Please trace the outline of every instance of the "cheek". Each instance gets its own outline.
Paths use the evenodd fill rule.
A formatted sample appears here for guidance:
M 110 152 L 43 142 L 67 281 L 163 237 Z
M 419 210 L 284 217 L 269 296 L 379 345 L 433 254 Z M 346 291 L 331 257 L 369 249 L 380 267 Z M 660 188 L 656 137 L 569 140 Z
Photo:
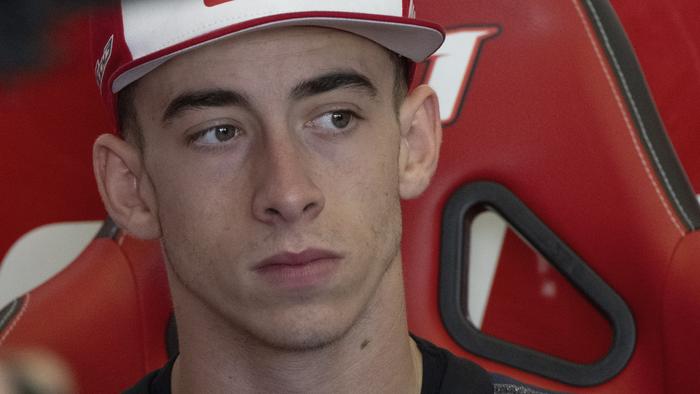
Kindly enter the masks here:
M 188 160 L 182 155 L 169 155 L 169 157 L 180 157 L 178 161 L 153 160 L 148 168 L 154 185 L 158 207 L 158 213 L 164 235 L 180 242 L 195 242 L 209 244 L 213 243 L 212 234 L 220 234 L 231 229 L 230 223 L 236 221 L 241 214 L 240 210 L 243 190 L 242 181 L 230 176 L 234 173 L 226 163 L 213 166 L 201 160 Z M 234 188 L 230 185 L 235 182 L 238 186 Z
M 341 184 L 347 189 L 343 192 L 350 194 L 357 194 L 359 199 L 367 201 L 370 206 L 373 201 L 385 201 L 389 199 L 398 199 L 398 168 L 399 148 L 400 142 L 398 130 L 394 130 L 395 125 L 387 124 L 385 130 L 374 130 L 369 132 L 374 138 L 364 138 L 361 144 L 353 149 L 353 153 L 344 158 L 345 162 L 338 164 L 342 167 L 343 177 L 348 181 Z
M 224 262 L 237 261 L 246 247 L 245 234 L 240 233 L 241 226 L 234 225 L 242 222 L 244 213 L 234 202 L 240 200 L 224 182 L 204 182 L 200 173 L 179 172 L 176 176 L 169 172 L 167 176 L 161 177 L 158 187 L 159 218 L 163 236 L 163 243 L 170 264 L 180 281 L 192 290 L 203 287 L 216 287 L 220 281 L 230 277 L 230 271 L 235 271 L 241 268 L 220 263 Z
M 343 161 L 336 162 L 336 171 L 329 171 L 330 176 L 326 176 L 326 184 L 323 188 L 326 193 L 326 202 L 329 207 L 337 206 L 344 212 L 341 216 L 355 225 L 360 231 L 373 232 L 393 229 L 400 224 L 400 207 L 398 165 L 398 149 L 399 139 L 385 138 L 374 139 L 362 146 L 354 155 L 346 157 Z

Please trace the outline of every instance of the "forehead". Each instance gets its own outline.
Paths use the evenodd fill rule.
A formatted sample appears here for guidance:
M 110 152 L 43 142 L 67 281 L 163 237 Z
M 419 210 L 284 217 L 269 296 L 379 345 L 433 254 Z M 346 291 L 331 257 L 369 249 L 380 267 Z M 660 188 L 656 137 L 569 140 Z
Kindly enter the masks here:
M 290 88 L 302 81 L 323 73 L 341 70 L 351 70 L 367 76 L 381 91 L 384 86 L 390 89 L 393 85 L 393 69 L 389 51 L 373 42 L 353 34 L 331 29 L 310 27 L 290 27 L 247 34 L 219 41 L 176 57 L 144 77 L 139 83 L 139 89 L 157 93 L 163 101 L 183 91 L 205 88 L 224 87 L 259 94 L 286 94 Z

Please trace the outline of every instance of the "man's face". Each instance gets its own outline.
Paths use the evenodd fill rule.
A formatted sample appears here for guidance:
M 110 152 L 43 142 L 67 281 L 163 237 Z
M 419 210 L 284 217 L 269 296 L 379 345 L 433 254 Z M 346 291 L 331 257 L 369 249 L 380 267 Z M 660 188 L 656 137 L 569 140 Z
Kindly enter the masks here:
M 144 169 L 152 185 L 155 209 L 159 218 L 175 302 L 185 297 L 221 316 L 229 325 L 272 346 L 291 349 L 319 346 L 339 338 L 364 314 L 386 277 L 385 272 L 400 263 L 399 147 L 402 143 L 393 98 L 394 70 L 387 51 L 372 42 L 347 33 L 321 28 L 288 28 L 246 35 L 205 47 L 175 58 L 140 80 L 133 101 L 145 141 L 143 156 Z

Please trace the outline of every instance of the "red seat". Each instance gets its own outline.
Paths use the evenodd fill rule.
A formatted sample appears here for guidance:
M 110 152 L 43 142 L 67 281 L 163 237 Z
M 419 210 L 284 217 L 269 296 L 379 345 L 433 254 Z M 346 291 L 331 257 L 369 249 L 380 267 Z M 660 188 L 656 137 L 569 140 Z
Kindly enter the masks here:
M 439 90 L 446 128 L 441 161 L 435 181 L 423 198 L 405 203 L 403 250 L 410 330 L 479 363 L 484 367 L 543 387 L 572 392 L 678 392 L 700 383 L 693 361 L 694 333 L 700 331 L 700 272 L 694 263 L 700 254 L 700 209 L 670 146 L 628 44 L 606 1 L 549 0 L 516 2 L 505 0 L 441 0 L 439 4 L 418 0 L 416 7 L 421 16 L 447 25 L 452 42 L 418 72 Z M 607 286 L 620 298 L 608 314 L 631 312 L 633 331 L 602 345 L 616 347 L 621 340 L 631 347 L 616 367 L 590 373 L 575 384 L 553 371 L 527 372 L 529 359 L 483 357 L 490 350 L 465 347 L 466 335 L 447 313 L 460 299 L 446 296 L 445 288 L 466 269 L 462 261 L 445 260 L 450 231 L 443 213 L 462 187 L 484 181 L 506 187 L 526 208 L 517 206 L 511 219 L 516 227 L 524 220 L 516 213 L 531 212 L 536 222 L 554 234 L 526 225 L 517 230 L 533 244 L 551 240 L 560 253 L 549 253 L 550 262 L 572 268 L 569 277 L 581 278 L 581 266 L 552 261 L 564 255 L 578 257 L 594 275 L 594 284 Z M 50 281 L 26 295 L 0 313 L 0 346 L 41 346 L 56 350 L 72 364 L 84 392 L 109 392 L 123 389 L 148 371 L 164 364 L 166 357 L 166 335 L 171 309 L 160 249 L 156 242 L 143 242 L 120 235 L 108 222 L 103 232 L 69 268 Z M 543 330 L 532 332 L 495 326 L 514 317 L 512 309 L 498 307 L 513 294 L 530 296 L 543 277 L 536 274 L 521 281 L 530 268 L 503 263 L 518 260 L 507 237 L 487 307 L 482 331 L 498 331 L 510 341 L 525 344 L 544 355 L 562 351 L 573 359 L 593 356 L 581 354 L 590 344 L 553 343 L 562 332 Z M 529 307 L 532 321 L 560 328 L 559 321 L 574 321 L 581 331 L 598 330 L 589 313 L 570 293 L 560 293 L 558 315 Z M 503 203 L 477 193 L 473 198 L 493 207 Z
M 73 369 L 82 392 L 91 393 L 120 391 L 128 387 L 149 371 L 160 367 L 166 360 L 166 325 L 171 313 L 171 306 L 160 246 L 154 242 L 145 242 L 122 236 L 108 220 L 101 233 L 70 266 L 45 284 L 19 298 L 0 313 L 0 344 L 3 348 L 24 347 L 48 349 L 63 357 Z
M 690 323 L 697 312 L 698 283 L 684 276 L 684 285 L 677 290 L 668 273 L 683 276 L 681 266 L 697 258 L 698 204 L 667 139 L 627 41 L 609 5 L 603 1 L 550 1 L 532 2 L 484 1 L 469 2 L 445 1 L 439 9 L 423 7 L 448 26 L 463 30 L 467 26 L 498 26 L 500 33 L 482 44 L 464 99 L 458 102 L 459 119 L 446 129 L 442 160 L 434 183 L 422 199 L 405 204 L 406 227 L 404 248 L 410 324 L 414 332 L 480 362 L 488 368 L 543 386 L 568 391 L 595 392 L 673 392 L 698 381 L 690 354 L 681 352 L 682 345 L 693 341 L 693 335 L 678 326 L 683 312 Z M 626 302 L 635 322 L 634 350 L 620 372 L 603 373 L 592 386 L 563 385 L 535 376 L 471 354 L 464 349 L 466 341 L 451 325 L 440 306 L 458 301 L 445 298 L 440 261 L 446 229 L 440 219 L 447 204 L 461 186 L 486 179 L 506 187 Z M 499 267 L 483 324 L 514 318 L 498 313 L 498 299 L 514 295 L 521 298 L 539 285 L 510 275 Z M 548 331 L 546 323 L 538 338 L 527 337 L 522 328 L 514 328 L 506 338 L 545 348 L 564 332 Z M 577 320 L 578 309 L 560 309 L 558 316 L 530 307 L 531 322 Z M 527 370 L 535 362 L 528 353 L 510 359 L 512 364 Z M 613 346 L 630 337 L 622 336 L 612 342 Z M 670 336 L 675 348 L 664 346 Z M 499 275 L 507 285 L 499 288 Z

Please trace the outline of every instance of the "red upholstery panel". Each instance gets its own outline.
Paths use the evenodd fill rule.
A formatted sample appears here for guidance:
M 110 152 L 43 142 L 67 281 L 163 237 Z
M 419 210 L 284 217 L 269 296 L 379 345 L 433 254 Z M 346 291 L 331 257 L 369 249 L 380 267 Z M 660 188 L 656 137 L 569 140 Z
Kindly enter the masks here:
M 165 350 L 166 328 L 167 322 L 172 313 L 172 304 L 165 271 L 165 265 L 160 245 L 158 241 L 142 241 L 129 237 L 121 237 L 120 242 L 122 252 L 132 267 L 134 285 L 137 289 L 137 293 L 141 315 L 140 324 L 142 326 L 144 342 L 143 350 L 144 364 L 144 372 L 159 368 L 164 364 L 167 357 Z
M 87 18 L 81 14 L 60 23 L 50 35 L 51 46 L 45 54 L 47 64 L 12 79 L 0 78 L 0 134 L 3 142 L 0 146 L 0 217 L 2 221 L 0 228 L 0 261 L 14 242 L 21 236 L 35 228 L 48 223 L 69 221 L 98 220 L 104 218 L 105 212 L 98 195 L 93 175 L 91 154 L 93 141 L 99 133 L 109 131 L 105 113 L 101 108 L 90 62 Z
M 613 380 L 603 386 L 581 390 L 585 392 L 661 392 L 663 383 L 658 371 L 661 348 L 660 328 L 662 283 L 658 279 L 666 271 L 673 249 L 685 232 L 679 220 L 671 210 L 633 127 L 630 111 L 626 106 L 582 5 L 576 1 L 518 2 L 485 0 L 466 3 L 459 1 L 443 1 L 440 8 L 421 7 L 419 11 L 450 26 L 495 24 L 501 26 L 501 34 L 484 44 L 458 122 L 446 129 L 441 162 L 435 182 L 423 198 L 405 204 L 405 242 L 403 248 L 409 292 L 409 317 L 412 330 L 464 355 L 443 328 L 437 308 L 437 288 L 441 210 L 450 194 L 462 183 L 478 180 L 492 180 L 505 185 L 517 195 L 627 301 L 635 315 L 638 332 L 637 349 L 627 368 Z M 573 387 L 554 386 L 536 377 L 526 377 L 507 368 L 484 362 L 486 366 L 513 374 L 546 386 L 576 391 Z
M 664 362 L 664 372 L 666 379 L 666 393 L 672 393 L 691 392 L 700 387 L 700 375 L 698 371 L 698 356 L 700 352 L 700 306 L 700 233 L 696 232 L 687 236 L 679 245 L 674 256 L 667 275 L 663 281 L 665 285 L 665 291 L 663 296 Z
M 137 291 L 130 266 L 116 243 L 107 239 L 93 241 L 90 246 L 70 267 L 43 286 L 27 294 L 23 308 L 12 325 L 2 332 L 0 339 L 2 347 L 23 346 L 47 348 L 65 358 L 77 376 L 79 385 L 85 393 L 105 392 L 105 388 L 125 387 L 143 375 L 144 367 L 144 338 L 141 327 L 144 321 L 139 302 L 140 295 Z
M 700 93 L 700 25 L 697 21 L 697 17 L 700 13 L 700 3 L 696 0 L 647 1 L 611 0 L 632 42 L 646 76 L 662 117 L 683 165 L 696 191 L 700 190 L 700 156 L 697 151 L 700 146 L 700 117 L 697 110 L 698 100 Z
M 146 242 L 123 236 L 115 240 L 99 237 L 64 271 L 24 297 L 24 304 L 11 325 L 0 332 L 0 347 L 36 347 L 49 349 L 64 359 L 76 373 L 79 385 L 85 393 L 111 392 L 127 388 L 148 372 L 162 366 L 167 359 L 165 344 L 167 323 L 172 311 L 164 264 L 159 243 L 154 241 Z
M 581 364 L 592 364 L 605 356 L 610 349 L 612 338 L 611 327 L 602 314 L 559 273 L 547 262 L 533 252 L 513 231 L 507 231 L 504 241 L 486 315 L 481 330 L 490 335 L 552 355 Z M 557 335 L 546 335 L 554 331 Z

